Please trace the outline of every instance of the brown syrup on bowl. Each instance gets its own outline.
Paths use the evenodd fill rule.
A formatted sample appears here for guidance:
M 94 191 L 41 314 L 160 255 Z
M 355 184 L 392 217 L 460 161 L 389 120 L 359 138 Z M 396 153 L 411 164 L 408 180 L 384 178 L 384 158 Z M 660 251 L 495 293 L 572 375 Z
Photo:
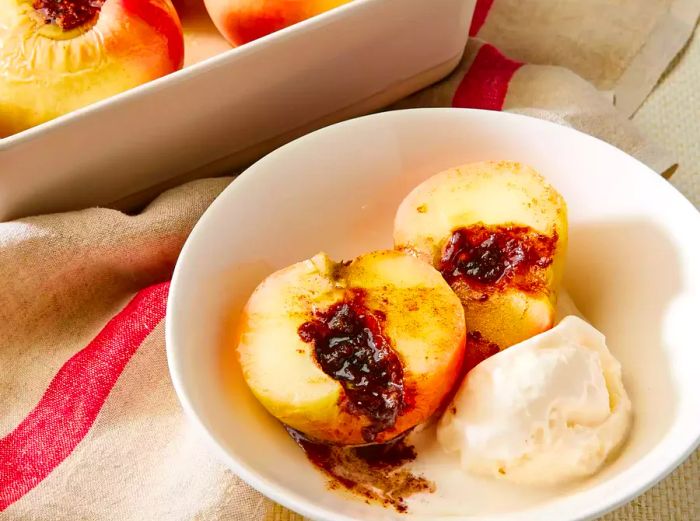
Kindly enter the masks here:
M 330 478 L 329 487 L 333 489 L 343 488 L 362 498 L 368 503 L 378 503 L 384 506 L 391 507 L 402 513 L 407 512 L 406 497 L 421 492 L 435 492 L 435 485 L 424 477 L 413 474 L 402 466 L 416 458 L 415 448 L 406 443 L 405 435 L 386 443 L 352 447 L 338 446 L 312 441 L 296 430 L 287 427 L 287 431 L 303 450 L 310 461 Z

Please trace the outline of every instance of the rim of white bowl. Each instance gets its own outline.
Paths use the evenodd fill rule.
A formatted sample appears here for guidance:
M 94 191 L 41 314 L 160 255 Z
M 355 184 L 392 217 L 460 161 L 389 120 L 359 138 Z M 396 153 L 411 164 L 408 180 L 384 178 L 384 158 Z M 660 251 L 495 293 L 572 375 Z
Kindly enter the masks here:
M 188 261 L 193 240 L 213 217 L 234 193 L 245 190 L 248 182 L 269 157 L 285 153 L 290 149 L 306 146 L 306 141 L 312 141 L 317 134 L 331 132 L 340 127 L 362 126 L 368 121 L 379 119 L 411 117 L 424 113 L 443 113 L 455 117 L 486 117 L 516 122 L 526 120 L 528 124 L 546 127 L 556 126 L 558 131 L 576 135 L 576 139 L 589 140 L 625 156 L 640 167 L 659 190 L 668 192 L 678 199 L 678 204 L 685 205 L 696 214 L 696 226 L 700 231 L 700 212 L 672 185 L 640 161 L 607 142 L 569 127 L 521 114 L 476 109 L 446 108 L 417 108 L 378 113 L 347 120 L 315 131 L 296 139 L 265 156 L 249 167 L 224 189 L 203 214 L 186 240 L 176 264 L 171 283 L 166 314 L 166 351 L 170 376 L 178 398 L 187 416 L 219 456 L 234 473 L 259 492 L 281 505 L 309 518 L 320 521 L 356 521 L 350 517 L 317 505 L 305 497 L 290 491 L 260 474 L 256 469 L 244 464 L 229 454 L 208 429 L 190 399 L 182 378 L 176 366 L 178 357 L 173 322 L 177 314 L 179 281 L 183 267 Z M 695 433 L 689 432 L 682 443 L 674 445 L 665 462 L 654 467 L 652 471 L 636 473 L 620 487 L 614 488 L 610 485 L 635 470 L 638 462 L 618 475 L 585 491 L 574 493 L 572 498 L 608 488 L 611 493 L 606 496 L 606 501 L 598 502 L 571 514 L 565 521 L 587 521 L 607 513 L 625 504 L 654 486 L 681 464 L 700 444 L 700 423 Z M 533 507 L 521 512 L 485 516 L 469 516 L 451 517 L 456 521 L 476 521 L 480 519 L 491 521 L 534 521 L 543 519 L 544 509 L 558 508 L 558 503 L 567 499 L 561 499 L 542 507 Z

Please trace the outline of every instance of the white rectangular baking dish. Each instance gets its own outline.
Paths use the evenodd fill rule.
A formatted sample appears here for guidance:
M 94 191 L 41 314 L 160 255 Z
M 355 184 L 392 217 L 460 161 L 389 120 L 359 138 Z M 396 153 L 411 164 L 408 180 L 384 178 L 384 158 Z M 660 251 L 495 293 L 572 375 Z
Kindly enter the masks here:
M 226 51 L 170 75 L 7 138 L 0 139 L 0 221 L 27 215 L 81 208 L 95 205 L 125 207 L 142 201 L 166 187 L 188 179 L 230 172 L 294 137 L 333 122 L 381 108 L 447 75 L 457 65 L 464 48 L 475 0 L 355 0 L 340 7 L 246 45 Z

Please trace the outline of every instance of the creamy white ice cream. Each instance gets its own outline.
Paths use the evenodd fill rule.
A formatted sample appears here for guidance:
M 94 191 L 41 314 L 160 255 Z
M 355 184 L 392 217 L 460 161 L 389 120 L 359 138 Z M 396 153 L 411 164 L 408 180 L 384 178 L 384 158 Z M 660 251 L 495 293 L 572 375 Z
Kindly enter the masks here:
M 559 483 L 591 475 L 598 471 L 610 454 L 625 441 L 631 422 L 631 404 L 622 383 L 620 365 L 607 349 L 604 335 L 577 316 L 568 316 L 552 329 L 509 348 L 486 360 L 470 371 L 450 406 L 440 421 L 437 431 L 440 444 L 447 452 L 460 452 L 462 467 L 469 471 L 521 483 L 543 485 Z

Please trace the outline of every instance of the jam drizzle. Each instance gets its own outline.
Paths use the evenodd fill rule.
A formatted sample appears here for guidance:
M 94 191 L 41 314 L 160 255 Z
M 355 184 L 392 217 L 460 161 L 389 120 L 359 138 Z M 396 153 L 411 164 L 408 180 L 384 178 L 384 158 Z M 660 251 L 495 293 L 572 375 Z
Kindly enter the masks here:
M 99 13 L 106 0 L 34 0 L 32 5 L 35 10 L 43 19 L 45 24 L 55 24 L 64 31 L 68 31 L 81 26 L 95 19 Z
M 510 225 L 488 226 L 481 223 L 470 226 L 456 229 L 446 244 L 438 265 L 438 269 L 449 284 L 462 283 L 482 291 L 482 299 L 488 298 L 488 291 L 506 285 L 514 286 L 523 291 L 531 292 L 541 290 L 546 284 L 544 269 L 551 265 L 558 238 L 556 231 L 550 236 L 537 233 L 529 227 Z
M 405 442 L 405 435 L 388 443 L 355 447 L 344 447 L 320 443 L 309 440 L 296 430 L 287 427 L 287 431 L 303 450 L 310 461 L 330 478 L 329 485 L 330 489 L 342 487 L 361 497 L 367 502 L 375 502 L 395 508 L 399 513 L 407 512 L 406 497 L 421 492 L 435 492 L 435 486 L 432 482 L 401 467 L 416 458 L 415 448 Z
M 314 345 L 314 356 L 321 369 L 332 378 L 340 382 L 345 392 L 346 408 L 353 414 L 365 416 L 371 422 L 362 429 L 363 439 L 369 443 L 374 442 L 378 434 L 394 426 L 398 417 L 405 409 L 408 402 L 404 388 L 402 363 L 382 329 L 386 318 L 382 311 L 367 309 L 365 303 L 366 293 L 359 289 L 352 289 L 348 291 L 349 297 L 334 304 L 327 310 L 314 312 L 314 317 L 300 326 L 298 332 L 301 339 Z

